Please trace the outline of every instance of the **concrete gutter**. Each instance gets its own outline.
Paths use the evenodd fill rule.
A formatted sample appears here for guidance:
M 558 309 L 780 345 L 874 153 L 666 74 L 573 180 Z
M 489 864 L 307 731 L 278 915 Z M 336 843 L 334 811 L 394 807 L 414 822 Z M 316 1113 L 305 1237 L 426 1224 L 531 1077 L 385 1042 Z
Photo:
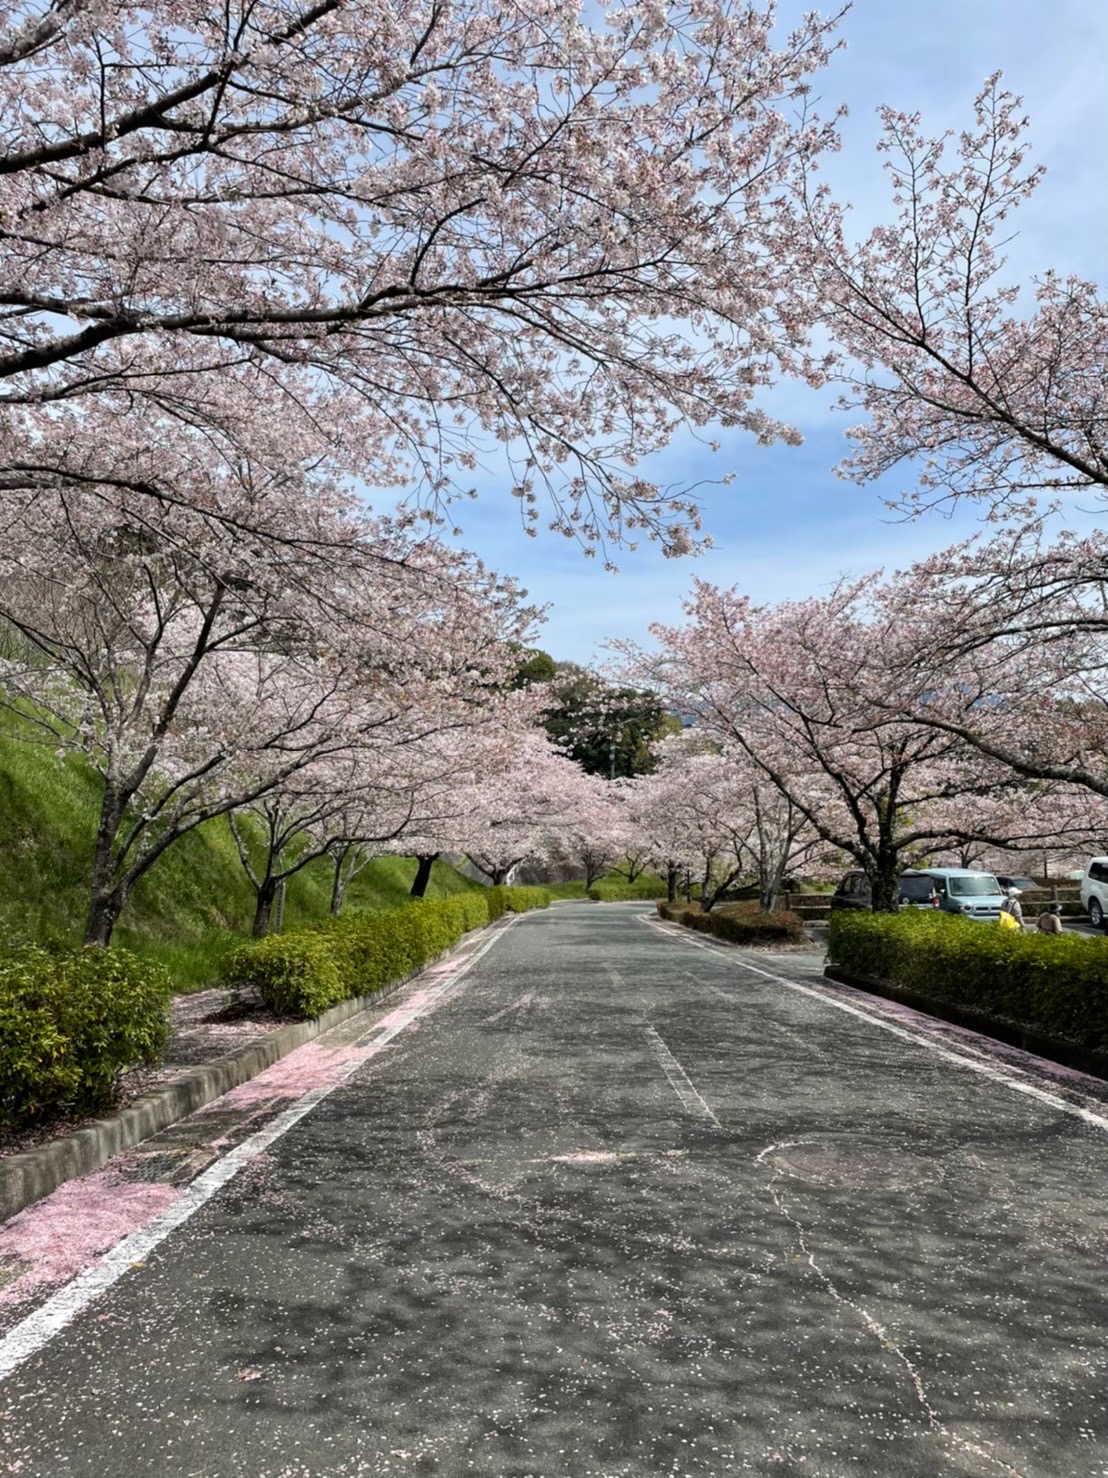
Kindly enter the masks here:
M 261 1040 L 210 1063 L 190 1070 L 114 1114 L 88 1122 L 78 1130 L 29 1151 L 0 1159 L 0 1223 L 47 1195 L 63 1183 L 95 1171 L 116 1155 L 175 1123 L 257 1075 L 294 1050 L 351 1017 L 373 1008 L 454 951 L 457 946 L 370 995 L 344 1000 L 313 1020 L 290 1023 Z M 484 930 L 462 936 L 468 940 Z
M 827 966 L 823 973 L 828 980 L 885 998 L 1015 1047 L 1037 1056 L 1108 1081 L 1108 1053 L 1086 1048 L 1077 1043 L 1047 1035 L 1014 1021 L 990 1016 L 983 1013 L 938 1000 L 866 975 L 855 974 L 835 966 Z

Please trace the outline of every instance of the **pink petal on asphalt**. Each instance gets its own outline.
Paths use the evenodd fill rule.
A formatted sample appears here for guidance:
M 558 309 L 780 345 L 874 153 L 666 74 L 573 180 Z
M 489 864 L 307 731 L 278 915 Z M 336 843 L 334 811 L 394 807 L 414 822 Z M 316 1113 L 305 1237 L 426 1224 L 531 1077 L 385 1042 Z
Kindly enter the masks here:
M 0 1229 L 0 1257 L 13 1257 L 30 1264 L 24 1273 L 0 1291 L 0 1305 L 18 1302 L 43 1285 L 65 1283 L 100 1255 L 175 1201 L 181 1193 L 179 1188 L 169 1184 L 126 1180 L 110 1168 L 62 1185 L 49 1196 L 19 1213 Z

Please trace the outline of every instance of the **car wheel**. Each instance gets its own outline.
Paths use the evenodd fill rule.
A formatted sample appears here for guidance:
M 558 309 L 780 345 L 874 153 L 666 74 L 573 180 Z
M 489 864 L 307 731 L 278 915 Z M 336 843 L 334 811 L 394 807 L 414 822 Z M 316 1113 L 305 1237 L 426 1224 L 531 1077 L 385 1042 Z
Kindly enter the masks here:
M 1088 910 L 1089 918 L 1091 925 L 1095 928 L 1102 928 L 1104 921 L 1104 912 L 1100 900 L 1093 898 L 1089 900 Z

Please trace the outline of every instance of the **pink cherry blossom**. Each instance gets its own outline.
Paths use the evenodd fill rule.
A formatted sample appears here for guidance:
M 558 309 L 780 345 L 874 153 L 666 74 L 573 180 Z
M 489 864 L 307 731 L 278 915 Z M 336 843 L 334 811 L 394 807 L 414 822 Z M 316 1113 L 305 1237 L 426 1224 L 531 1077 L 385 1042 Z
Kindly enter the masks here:
M 135 495 L 175 501 L 183 495 L 158 464 L 182 443 L 216 439 L 229 464 L 320 466 L 378 487 L 418 488 L 432 514 L 448 494 L 470 491 L 486 453 L 507 451 L 520 516 L 530 530 L 541 524 L 544 491 L 553 526 L 590 549 L 647 533 L 674 553 L 689 548 L 696 501 L 650 482 L 638 467 L 683 424 L 741 426 L 762 440 L 789 433 L 754 403 L 783 353 L 800 348 L 807 319 L 786 249 L 793 229 L 781 202 L 787 171 L 834 141 L 806 106 L 811 74 L 827 60 L 834 23 L 807 16 L 793 35 L 775 38 L 773 5 L 637 3 L 597 11 L 574 0 L 530 0 L 511 9 L 389 0 L 274 0 L 221 10 L 189 0 L 54 6 L 19 0 L 0 18 L 0 216 L 5 240 L 0 272 L 0 491 L 87 486 L 86 459 Z M 232 516 L 215 501 L 204 513 L 217 522 Z

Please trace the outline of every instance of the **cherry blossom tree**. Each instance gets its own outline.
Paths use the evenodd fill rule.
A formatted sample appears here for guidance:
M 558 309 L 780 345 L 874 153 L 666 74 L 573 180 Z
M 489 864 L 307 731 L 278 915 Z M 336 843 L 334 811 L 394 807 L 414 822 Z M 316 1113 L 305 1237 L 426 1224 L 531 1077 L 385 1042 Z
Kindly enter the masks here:
M 543 490 L 550 491 L 554 526 L 591 547 L 643 530 L 680 552 L 697 513 L 687 493 L 659 489 L 636 469 L 681 424 L 742 426 L 763 440 L 790 433 L 757 408 L 756 393 L 803 338 L 805 317 L 787 247 L 793 231 L 781 198 L 787 173 L 833 140 L 805 110 L 809 81 L 832 47 L 834 22 L 811 16 L 775 47 L 772 5 L 635 3 L 598 13 L 574 0 L 531 0 L 510 10 L 429 0 L 271 0 L 215 7 L 193 0 L 105 6 L 18 0 L 0 17 L 0 212 L 0 491 L 80 487 L 82 459 L 100 442 L 116 487 L 172 502 L 182 490 L 116 450 L 136 412 L 158 428 L 153 447 L 213 431 L 250 461 L 263 460 L 257 440 L 283 439 L 290 463 L 312 466 L 320 456 L 377 487 L 418 485 L 429 503 L 467 486 L 485 448 L 505 448 L 526 526 L 538 524 Z M 228 513 L 196 501 L 218 523 Z
M 699 752 L 689 753 L 687 744 L 681 754 L 669 753 L 659 766 L 656 785 L 650 786 L 654 803 L 669 813 L 661 825 L 677 827 L 681 859 L 700 877 L 702 909 L 708 913 L 721 895 L 744 875 L 749 865 L 750 816 L 745 774 L 722 754 L 699 746 Z M 667 872 L 675 859 L 667 854 Z
M 767 912 L 775 907 L 785 874 L 804 865 L 814 853 L 819 841 L 806 816 L 769 782 L 740 747 L 722 747 L 707 739 L 703 729 L 666 739 L 658 749 L 658 770 L 633 782 L 631 806 L 654 859 L 667 875 L 667 895 L 674 900 L 680 871 L 688 869 L 700 876 L 702 908 L 709 912 L 723 892 L 750 875 L 758 881 L 760 907 Z
M 698 728 L 725 746 L 734 746 L 827 843 L 855 860 L 871 880 L 875 909 L 896 907 L 896 879 L 906 859 L 974 834 L 973 805 L 1019 787 L 1019 778 L 954 736 L 903 712 L 898 705 L 904 675 L 897 658 L 898 624 L 877 619 L 872 599 L 876 577 L 841 587 L 826 598 L 757 608 L 743 596 L 698 582 L 688 608 L 691 623 L 683 628 L 652 628 L 663 650 L 648 663 L 676 706 L 696 716 Z
M 1049 543 L 1037 521 L 980 541 L 974 540 L 918 562 L 879 587 L 874 597 L 883 621 L 900 629 L 897 685 L 883 699 L 890 708 L 968 746 L 987 760 L 1004 767 L 1033 786 L 1039 813 L 1057 815 L 1054 831 L 1069 830 L 1073 841 L 1097 829 L 1108 790 L 1108 627 L 1103 594 L 1108 542 L 1102 535 L 1061 535 Z
M 4 536 L 0 543 L 0 613 L 14 634 L 11 651 L 0 666 L 1 692 L 27 730 L 88 760 L 101 782 L 100 815 L 92 865 L 87 940 L 105 944 L 134 884 L 179 837 L 210 818 L 241 809 L 294 784 L 313 767 L 370 742 L 413 713 L 428 731 L 467 720 L 510 671 L 512 647 L 531 621 L 514 594 L 463 557 L 366 519 L 354 530 L 305 498 L 301 501 L 303 538 L 287 543 L 252 542 L 190 509 L 139 498 L 136 517 L 126 496 L 113 500 L 68 492 L 13 495 L 3 507 Z M 318 551 L 338 544 L 344 555 L 325 563 Z
M 630 886 L 654 863 L 654 848 L 637 821 L 635 802 L 636 792 L 634 780 L 623 780 L 612 783 L 615 812 L 613 841 L 617 851 L 611 869 L 625 879 Z M 656 762 L 652 752 L 650 759 L 651 766 Z
M 1029 161 L 1028 124 L 1019 101 L 992 77 L 976 99 L 974 124 L 959 135 L 928 136 L 918 116 L 884 109 L 882 144 L 898 215 L 859 243 L 849 239 L 847 214 L 825 186 L 804 185 L 810 287 L 835 344 L 828 358 L 806 360 L 802 368 L 816 379 L 828 374 L 848 386 L 845 404 L 866 414 L 845 472 L 861 480 L 879 477 L 900 464 L 912 468 L 910 507 L 959 495 L 984 499 L 995 506 L 1024 503 L 1029 494 L 1108 490 L 1104 388 L 1108 354 L 1108 310 L 1097 284 L 1051 271 L 1023 286 L 1008 271 L 1004 249 L 1016 209 L 1032 197 L 1044 172 Z
M 375 733 L 372 748 L 360 743 L 309 767 L 242 808 L 226 814 L 239 858 L 256 897 L 252 934 L 258 938 L 269 932 L 275 905 L 281 899 L 288 880 L 325 855 L 333 860 L 331 914 L 339 915 L 347 887 L 370 860 L 411 826 L 417 797 L 409 787 L 389 787 L 386 746 L 404 742 L 400 735 Z
M 558 829 L 555 846 L 556 856 L 583 871 L 586 890 L 590 888 L 612 870 L 623 857 L 629 841 L 627 812 L 618 787 L 605 779 L 580 771 L 580 778 L 574 781 L 574 805 Z
M 808 816 L 785 794 L 759 777 L 751 787 L 750 795 L 753 818 L 752 836 L 749 848 L 753 856 L 754 872 L 758 882 L 760 908 L 766 912 L 775 910 L 787 877 L 814 862 L 821 851 L 827 852 Z
M 417 830 L 416 855 L 433 857 L 441 852 L 461 853 L 495 885 L 505 883 L 523 861 L 539 862 L 560 852 L 566 830 L 581 817 L 582 795 L 590 789 L 590 782 L 577 765 L 552 746 L 541 731 L 527 725 L 538 714 L 530 697 L 525 707 L 500 719 L 492 741 L 500 747 L 475 749 L 468 755 L 468 770 L 443 791 L 437 820 L 424 822 Z
M 666 879 L 668 901 L 675 902 L 680 877 L 698 863 L 689 844 L 687 817 L 683 809 L 679 778 L 680 766 L 672 752 L 673 739 L 655 751 L 655 767 L 648 773 L 637 777 L 624 791 L 623 804 L 625 814 L 621 821 L 619 836 L 624 837 L 628 828 L 639 838 L 653 865 Z M 626 841 L 617 841 L 613 847 L 626 846 Z

